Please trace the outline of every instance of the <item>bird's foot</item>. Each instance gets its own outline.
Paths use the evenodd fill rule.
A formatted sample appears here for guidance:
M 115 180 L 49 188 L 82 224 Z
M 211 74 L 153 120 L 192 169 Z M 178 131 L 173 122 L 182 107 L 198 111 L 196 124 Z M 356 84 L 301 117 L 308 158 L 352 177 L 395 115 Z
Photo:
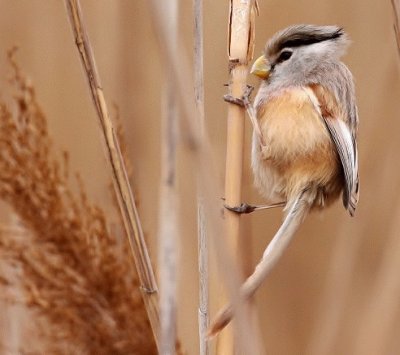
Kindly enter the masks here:
M 228 102 L 229 103 L 237 105 L 244 108 L 245 106 L 244 100 L 241 98 L 236 98 L 229 94 L 225 94 L 223 97 L 224 101 Z
M 246 203 L 242 203 L 238 206 L 229 206 L 225 204 L 224 203 L 224 207 L 230 211 L 240 214 L 248 214 L 253 212 L 257 207 L 258 206 L 253 206 Z
M 230 211 L 240 214 L 248 214 L 258 210 L 270 209 L 280 207 L 285 207 L 286 203 L 287 202 L 280 202 L 276 203 L 267 205 L 250 205 L 246 203 L 242 203 L 238 206 L 230 206 L 224 203 L 224 207 Z
M 241 107 L 248 107 L 246 106 L 250 104 L 250 98 L 251 94 L 255 87 L 248 85 L 247 84 L 246 89 L 242 97 L 240 98 L 236 98 L 231 95 L 232 94 L 227 94 L 223 96 L 224 101 L 237 105 Z

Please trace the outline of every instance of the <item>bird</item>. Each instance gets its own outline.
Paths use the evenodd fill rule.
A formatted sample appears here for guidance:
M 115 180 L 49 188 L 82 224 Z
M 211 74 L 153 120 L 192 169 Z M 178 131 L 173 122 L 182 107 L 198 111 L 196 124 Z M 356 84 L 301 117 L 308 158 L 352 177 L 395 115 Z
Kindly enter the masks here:
M 300 24 L 288 27 L 276 33 L 266 44 L 263 55 L 256 59 L 251 69 L 251 73 L 259 77 L 261 82 L 253 104 L 249 102 L 248 95 L 238 99 L 227 97 L 227 101 L 245 105 L 253 124 L 251 163 L 255 185 L 263 197 L 270 203 L 266 208 L 284 205 L 284 218 L 282 224 L 264 252 L 262 258 L 251 275 L 241 284 L 240 295 L 244 300 L 252 297 L 279 259 L 304 219 L 310 212 L 326 208 L 342 196 L 343 205 L 350 215 L 354 215 L 359 199 L 358 153 L 357 146 L 358 117 L 353 76 L 348 68 L 341 60 L 347 49 L 350 42 L 348 36 L 342 28 L 334 25 L 320 25 Z M 233 307 L 229 305 L 219 312 L 209 329 L 209 336 L 215 335 L 233 318 Z M 257 207 L 242 204 L 242 206 L 227 208 L 240 213 L 253 212 Z

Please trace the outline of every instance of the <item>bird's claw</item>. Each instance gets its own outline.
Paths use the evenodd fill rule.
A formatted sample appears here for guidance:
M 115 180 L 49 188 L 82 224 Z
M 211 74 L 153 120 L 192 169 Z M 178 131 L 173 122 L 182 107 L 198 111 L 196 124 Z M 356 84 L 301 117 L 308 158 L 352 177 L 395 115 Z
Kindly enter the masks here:
M 253 206 L 246 203 L 242 203 L 238 206 L 229 206 L 225 204 L 224 205 L 225 208 L 230 211 L 240 214 L 245 214 L 252 213 L 256 208 L 256 206 Z

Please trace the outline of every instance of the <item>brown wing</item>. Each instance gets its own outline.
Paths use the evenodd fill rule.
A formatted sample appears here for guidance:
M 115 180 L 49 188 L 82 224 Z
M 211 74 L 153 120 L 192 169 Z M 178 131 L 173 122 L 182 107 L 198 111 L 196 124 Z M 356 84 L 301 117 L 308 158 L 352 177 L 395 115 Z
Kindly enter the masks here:
M 353 217 L 358 202 L 359 190 L 358 163 L 358 154 L 355 134 L 356 128 L 352 126 L 354 121 L 336 101 L 332 94 L 319 84 L 310 86 L 316 96 L 321 114 L 325 124 L 336 147 L 343 169 L 345 181 L 343 196 L 343 204 L 349 212 Z

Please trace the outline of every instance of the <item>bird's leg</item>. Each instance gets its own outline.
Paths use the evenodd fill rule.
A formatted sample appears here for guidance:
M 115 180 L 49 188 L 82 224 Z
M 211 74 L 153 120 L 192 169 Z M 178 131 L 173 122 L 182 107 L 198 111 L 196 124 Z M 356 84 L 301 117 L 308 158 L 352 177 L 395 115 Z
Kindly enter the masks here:
M 241 98 L 236 98 L 229 94 L 224 95 L 223 97 L 225 101 L 234 104 L 238 105 L 245 108 L 249 116 L 254 130 L 262 148 L 266 146 L 265 141 L 262 134 L 261 129 L 257 120 L 255 111 L 253 105 L 251 104 L 250 97 L 251 94 L 254 89 L 255 88 L 249 85 L 248 84 L 244 94 Z
M 287 204 L 284 202 L 278 202 L 280 203 L 276 203 L 268 205 L 250 205 L 246 203 L 243 203 L 238 206 L 229 206 L 225 204 L 224 203 L 224 207 L 230 211 L 240 214 L 247 214 L 251 213 L 255 211 L 274 208 L 279 207 L 283 207 Z

